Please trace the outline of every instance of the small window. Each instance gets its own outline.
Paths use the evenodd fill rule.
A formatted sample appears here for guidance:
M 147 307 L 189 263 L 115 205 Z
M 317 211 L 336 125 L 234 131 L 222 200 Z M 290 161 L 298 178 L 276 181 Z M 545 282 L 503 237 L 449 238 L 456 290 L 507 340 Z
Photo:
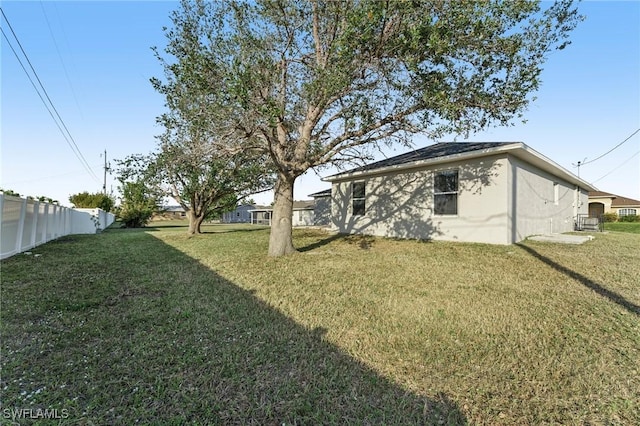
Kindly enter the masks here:
M 620 217 L 624 216 L 637 215 L 637 209 L 627 208 L 623 208 L 625 209 L 620 209 L 618 210 L 618 214 Z
M 554 182 L 553 184 L 554 196 L 554 204 L 557 205 L 559 204 L 559 184 L 558 182 Z
M 236 216 L 239 217 L 240 217 L 240 212 L 237 212 Z
M 354 182 L 352 185 L 352 214 L 361 216 L 365 214 L 365 206 L 366 208 L 365 199 L 365 182 Z
M 434 176 L 434 213 L 437 215 L 457 215 L 458 211 L 457 199 L 458 195 L 458 170 L 448 170 L 446 171 L 436 172 Z

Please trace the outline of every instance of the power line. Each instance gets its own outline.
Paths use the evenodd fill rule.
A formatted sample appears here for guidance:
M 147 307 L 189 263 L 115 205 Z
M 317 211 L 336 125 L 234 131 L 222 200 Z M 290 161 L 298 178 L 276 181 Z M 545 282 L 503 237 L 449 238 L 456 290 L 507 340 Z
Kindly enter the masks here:
M 68 129 L 64 121 L 56 109 L 39 77 L 18 38 L 2 8 L 0 10 L 6 22 L 23 55 L 30 67 L 32 72 L 39 84 L 41 89 L 49 103 L 47 104 L 23 63 L 20 57 L 11 43 L 4 30 L 0 27 L 1 32 L 29 80 L 66 141 L 78 159 L 89 174 L 98 182 L 100 181 L 88 164 Z M 51 110 L 52 108 L 55 113 L 55 117 Z
M 77 175 L 86 173 L 86 170 L 76 170 L 74 171 L 52 175 L 42 176 L 30 179 L 24 180 L 3 182 L 3 185 L 8 186 L 16 185 L 20 184 L 31 183 L 37 182 L 45 180 L 50 180 L 63 177 Z M 101 167 L 103 164 L 96 164 L 92 167 Z
M 611 174 L 627 163 L 632 159 L 640 154 L 640 151 L 638 151 L 622 163 L 609 172 L 598 179 L 590 183 L 594 184 L 599 181 L 603 179 Z
M 588 164 L 592 163 L 602 158 L 610 153 L 622 145 L 630 139 L 636 134 L 640 132 L 640 128 L 639 128 L 628 137 L 620 143 L 605 153 L 594 159 L 589 161 L 578 162 L 578 167 Z
M 40 3 L 42 10 L 44 16 L 53 42 L 55 47 L 63 69 L 72 94 L 79 111 L 82 113 L 73 85 L 70 78 L 62 56 L 55 36 L 45 9 L 43 1 L 41 0 Z

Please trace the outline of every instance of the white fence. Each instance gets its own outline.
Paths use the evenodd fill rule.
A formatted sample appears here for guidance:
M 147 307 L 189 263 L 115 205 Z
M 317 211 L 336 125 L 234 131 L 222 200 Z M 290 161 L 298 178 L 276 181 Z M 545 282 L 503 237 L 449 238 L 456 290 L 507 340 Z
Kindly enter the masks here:
M 4 259 L 65 235 L 76 234 L 94 234 L 104 229 L 113 223 L 115 216 L 100 209 L 73 209 L 43 202 L 4 195 L 0 193 L 0 259 Z

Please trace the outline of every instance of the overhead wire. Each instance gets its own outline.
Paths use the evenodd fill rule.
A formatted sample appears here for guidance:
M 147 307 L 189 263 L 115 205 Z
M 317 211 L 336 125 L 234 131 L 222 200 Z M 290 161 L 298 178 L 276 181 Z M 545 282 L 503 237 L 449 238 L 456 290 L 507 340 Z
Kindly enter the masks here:
M 584 166 L 584 165 L 592 163 L 602 158 L 610 153 L 625 143 L 629 140 L 636 134 L 640 132 L 640 128 L 639 128 L 628 137 L 620 143 L 611 149 L 593 160 L 580 162 L 580 166 Z
M 594 184 L 599 181 L 603 179 L 611 174 L 627 163 L 632 159 L 640 154 L 640 151 L 638 151 L 622 163 L 613 169 L 612 170 L 596 180 L 595 180 L 590 183 Z
M 47 104 L 21 59 L 4 30 L 0 27 L 1 32 L 29 80 L 49 113 L 69 146 L 85 169 L 94 180 L 100 183 L 100 180 L 90 166 L 80 150 L 62 118 L 50 98 L 22 45 L 2 8 L 0 8 L 0 11 L 21 51 L 30 67 L 33 74 L 40 85 L 41 89 L 49 103 Z M 53 113 L 52 108 L 55 113 Z
M 69 74 L 61 53 L 55 36 L 50 22 L 45 8 L 43 1 L 41 0 L 40 3 L 45 20 L 59 59 L 61 64 L 72 95 L 75 101 L 77 107 L 82 115 L 82 111 L 75 92 L 74 87 L 69 76 Z

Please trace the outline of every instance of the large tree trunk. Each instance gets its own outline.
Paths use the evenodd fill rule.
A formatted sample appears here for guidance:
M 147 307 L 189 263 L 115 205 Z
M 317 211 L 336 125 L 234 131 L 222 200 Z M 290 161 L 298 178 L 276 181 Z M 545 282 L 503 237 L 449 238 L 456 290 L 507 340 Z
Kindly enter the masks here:
M 201 234 L 201 225 L 205 218 L 204 214 L 197 215 L 192 208 L 188 212 L 189 223 L 188 234 L 190 235 Z
M 271 228 L 268 255 L 275 257 L 287 255 L 296 252 L 292 240 L 292 224 L 293 202 L 293 190 L 295 178 L 289 177 L 279 173 L 275 187 L 273 213 L 271 223 Z

